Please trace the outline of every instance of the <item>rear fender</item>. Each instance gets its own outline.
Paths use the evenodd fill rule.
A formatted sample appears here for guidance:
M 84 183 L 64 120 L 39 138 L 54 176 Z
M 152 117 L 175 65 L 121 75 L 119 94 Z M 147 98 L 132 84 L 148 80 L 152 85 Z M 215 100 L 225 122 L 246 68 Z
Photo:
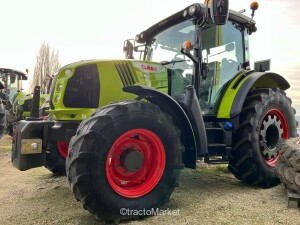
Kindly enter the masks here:
M 284 90 L 288 89 L 290 86 L 286 79 L 282 76 L 276 73 L 268 72 L 245 71 L 238 74 L 231 82 L 224 94 L 221 101 L 220 106 L 218 110 L 217 118 L 232 118 L 238 115 L 241 111 L 245 100 L 248 93 L 251 89 L 264 88 L 278 88 Z

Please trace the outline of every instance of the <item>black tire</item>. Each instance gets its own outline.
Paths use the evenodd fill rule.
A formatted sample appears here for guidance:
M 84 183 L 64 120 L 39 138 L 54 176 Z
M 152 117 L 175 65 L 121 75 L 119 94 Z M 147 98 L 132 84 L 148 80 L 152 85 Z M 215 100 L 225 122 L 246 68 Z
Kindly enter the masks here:
M 66 175 L 66 168 L 65 164 L 66 160 L 65 156 L 62 155 L 59 150 L 59 142 L 54 142 L 49 144 L 49 149 L 46 153 L 46 160 L 45 167 L 54 174 L 57 175 Z
M 7 124 L 6 128 L 6 132 L 9 136 L 13 137 L 13 131 L 15 123 L 13 124 L 9 123 L 11 124 Z
M 180 140 L 180 132 L 174 125 L 170 116 L 165 114 L 155 105 L 138 101 L 126 101 L 109 105 L 98 110 L 88 119 L 82 122 L 78 128 L 76 134 L 70 141 L 69 153 L 66 164 L 68 179 L 72 190 L 77 200 L 81 201 L 84 208 L 99 218 L 109 221 L 119 221 L 123 219 L 136 218 L 142 215 L 120 215 L 120 208 L 140 210 L 155 208 L 159 207 L 169 200 L 170 196 L 174 189 L 178 179 L 180 171 L 183 167 L 181 163 L 181 159 L 184 148 Z M 136 129 L 145 129 L 154 133 L 159 139 L 164 147 L 158 150 L 164 152 L 166 160 L 161 177 L 157 180 L 157 184 L 148 192 L 140 196 L 132 197 L 127 197 L 128 193 L 124 194 L 117 193 L 113 186 L 109 181 L 109 174 L 110 169 L 107 169 L 107 165 L 115 151 L 119 151 L 116 144 L 122 136 Z M 135 139 L 141 142 L 142 134 L 134 134 L 130 140 Z
M 263 187 L 271 187 L 277 185 L 280 181 L 276 174 L 275 165 L 279 155 L 278 152 L 283 138 L 297 137 L 295 115 L 295 109 L 291 107 L 291 100 L 286 95 L 284 91 L 277 89 L 278 90 L 267 89 L 261 89 L 251 90 L 248 94 L 243 105 L 242 110 L 239 116 L 239 126 L 233 132 L 233 149 L 228 153 L 229 164 L 228 169 L 234 174 L 236 178 L 248 184 L 255 185 L 259 185 Z
M 4 105 L 1 100 L 0 98 L 0 138 L 2 137 L 5 131 L 6 122 L 5 113 L 5 109 Z
M 300 139 L 299 137 L 297 138 L 292 138 L 284 141 L 284 142 L 280 151 L 280 159 L 277 163 L 276 168 L 278 177 L 279 177 L 281 182 L 286 185 L 287 188 L 295 191 L 299 193 L 300 195 Z

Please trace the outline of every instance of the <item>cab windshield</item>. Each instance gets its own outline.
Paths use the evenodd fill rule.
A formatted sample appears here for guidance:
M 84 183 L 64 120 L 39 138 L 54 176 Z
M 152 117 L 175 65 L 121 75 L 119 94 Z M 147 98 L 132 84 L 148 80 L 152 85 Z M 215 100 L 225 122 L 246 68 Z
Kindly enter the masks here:
M 204 114 L 211 115 L 216 115 L 217 104 L 222 92 L 231 79 L 242 69 L 241 65 L 245 62 L 249 61 L 248 40 L 248 34 L 242 26 L 229 20 L 225 25 L 219 26 L 208 23 L 202 27 L 202 33 L 201 42 L 202 64 L 206 64 L 208 68 L 208 72 L 206 80 L 201 77 L 198 93 L 201 108 Z M 146 48 L 146 60 L 160 62 L 173 70 L 172 81 L 172 87 L 171 96 L 183 94 L 186 86 L 192 84 L 193 64 L 191 60 L 180 52 L 180 47 L 185 40 L 190 40 L 195 44 L 195 26 L 192 22 L 188 20 L 173 26 L 156 35 L 152 40 L 147 43 Z
M 20 84 L 21 80 L 20 80 L 18 75 L 14 74 L 12 74 L 0 73 L 0 81 L 4 87 L 2 90 L 0 90 L 3 93 L 1 94 L 5 94 L 7 99 L 5 100 L 11 100 L 16 93 L 17 95 L 17 93 L 20 88 Z
M 154 37 L 146 46 L 147 50 L 146 60 L 164 63 L 168 68 L 173 70 L 171 95 L 175 96 L 183 93 L 186 86 L 190 84 L 192 80 L 193 64 L 191 60 L 180 52 L 181 46 L 184 41 L 189 40 L 194 41 L 195 26 L 192 22 L 188 20 L 171 27 L 165 30 Z

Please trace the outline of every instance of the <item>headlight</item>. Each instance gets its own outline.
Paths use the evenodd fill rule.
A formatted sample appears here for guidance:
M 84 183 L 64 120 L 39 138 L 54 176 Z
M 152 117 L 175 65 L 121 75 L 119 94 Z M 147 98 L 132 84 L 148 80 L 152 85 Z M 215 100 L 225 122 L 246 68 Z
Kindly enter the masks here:
M 192 17 L 197 18 L 201 16 L 201 8 L 199 4 L 193 4 L 195 5 L 191 5 L 188 9 L 188 14 Z
M 24 100 L 20 99 L 21 100 L 18 100 L 17 104 L 19 105 L 23 105 L 24 104 Z
M 189 13 L 192 17 L 195 13 L 196 11 L 196 9 L 195 5 L 193 5 L 189 7 Z
M 65 76 L 68 78 L 70 78 L 72 74 L 72 70 L 71 69 L 67 69 L 65 72 Z
M 59 103 L 60 99 L 60 97 L 58 96 L 55 98 L 55 102 L 58 103 Z
M 57 89 L 59 93 L 60 92 L 61 92 L 63 88 L 63 86 L 64 85 L 60 84 Z

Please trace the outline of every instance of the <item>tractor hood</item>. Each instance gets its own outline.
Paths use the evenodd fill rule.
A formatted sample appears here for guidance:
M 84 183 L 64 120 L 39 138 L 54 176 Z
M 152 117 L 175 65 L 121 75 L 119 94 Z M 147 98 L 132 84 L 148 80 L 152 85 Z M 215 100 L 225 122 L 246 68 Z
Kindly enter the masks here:
M 59 73 L 59 77 L 61 77 L 61 74 L 65 74 L 67 76 L 73 76 L 76 69 L 80 67 L 91 65 L 97 65 L 97 67 L 100 78 L 105 77 L 115 79 L 114 74 L 120 80 L 124 87 L 128 86 L 135 85 L 151 86 L 157 88 L 167 88 L 167 68 L 159 63 L 155 62 L 139 60 L 87 60 L 73 63 L 63 67 Z
M 51 89 L 50 104 L 51 109 L 49 113 L 54 120 L 81 120 L 87 118 L 96 109 L 112 102 L 135 98 L 135 95 L 123 92 L 123 88 L 128 86 L 137 85 L 152 87 L 166 93 L 168 92 L 168 69 L 159 63 L 147 61 L 135 60 L 90 60 L 86 61 L 80 61 L 64 66 L 53 81 L 54 84 Z

